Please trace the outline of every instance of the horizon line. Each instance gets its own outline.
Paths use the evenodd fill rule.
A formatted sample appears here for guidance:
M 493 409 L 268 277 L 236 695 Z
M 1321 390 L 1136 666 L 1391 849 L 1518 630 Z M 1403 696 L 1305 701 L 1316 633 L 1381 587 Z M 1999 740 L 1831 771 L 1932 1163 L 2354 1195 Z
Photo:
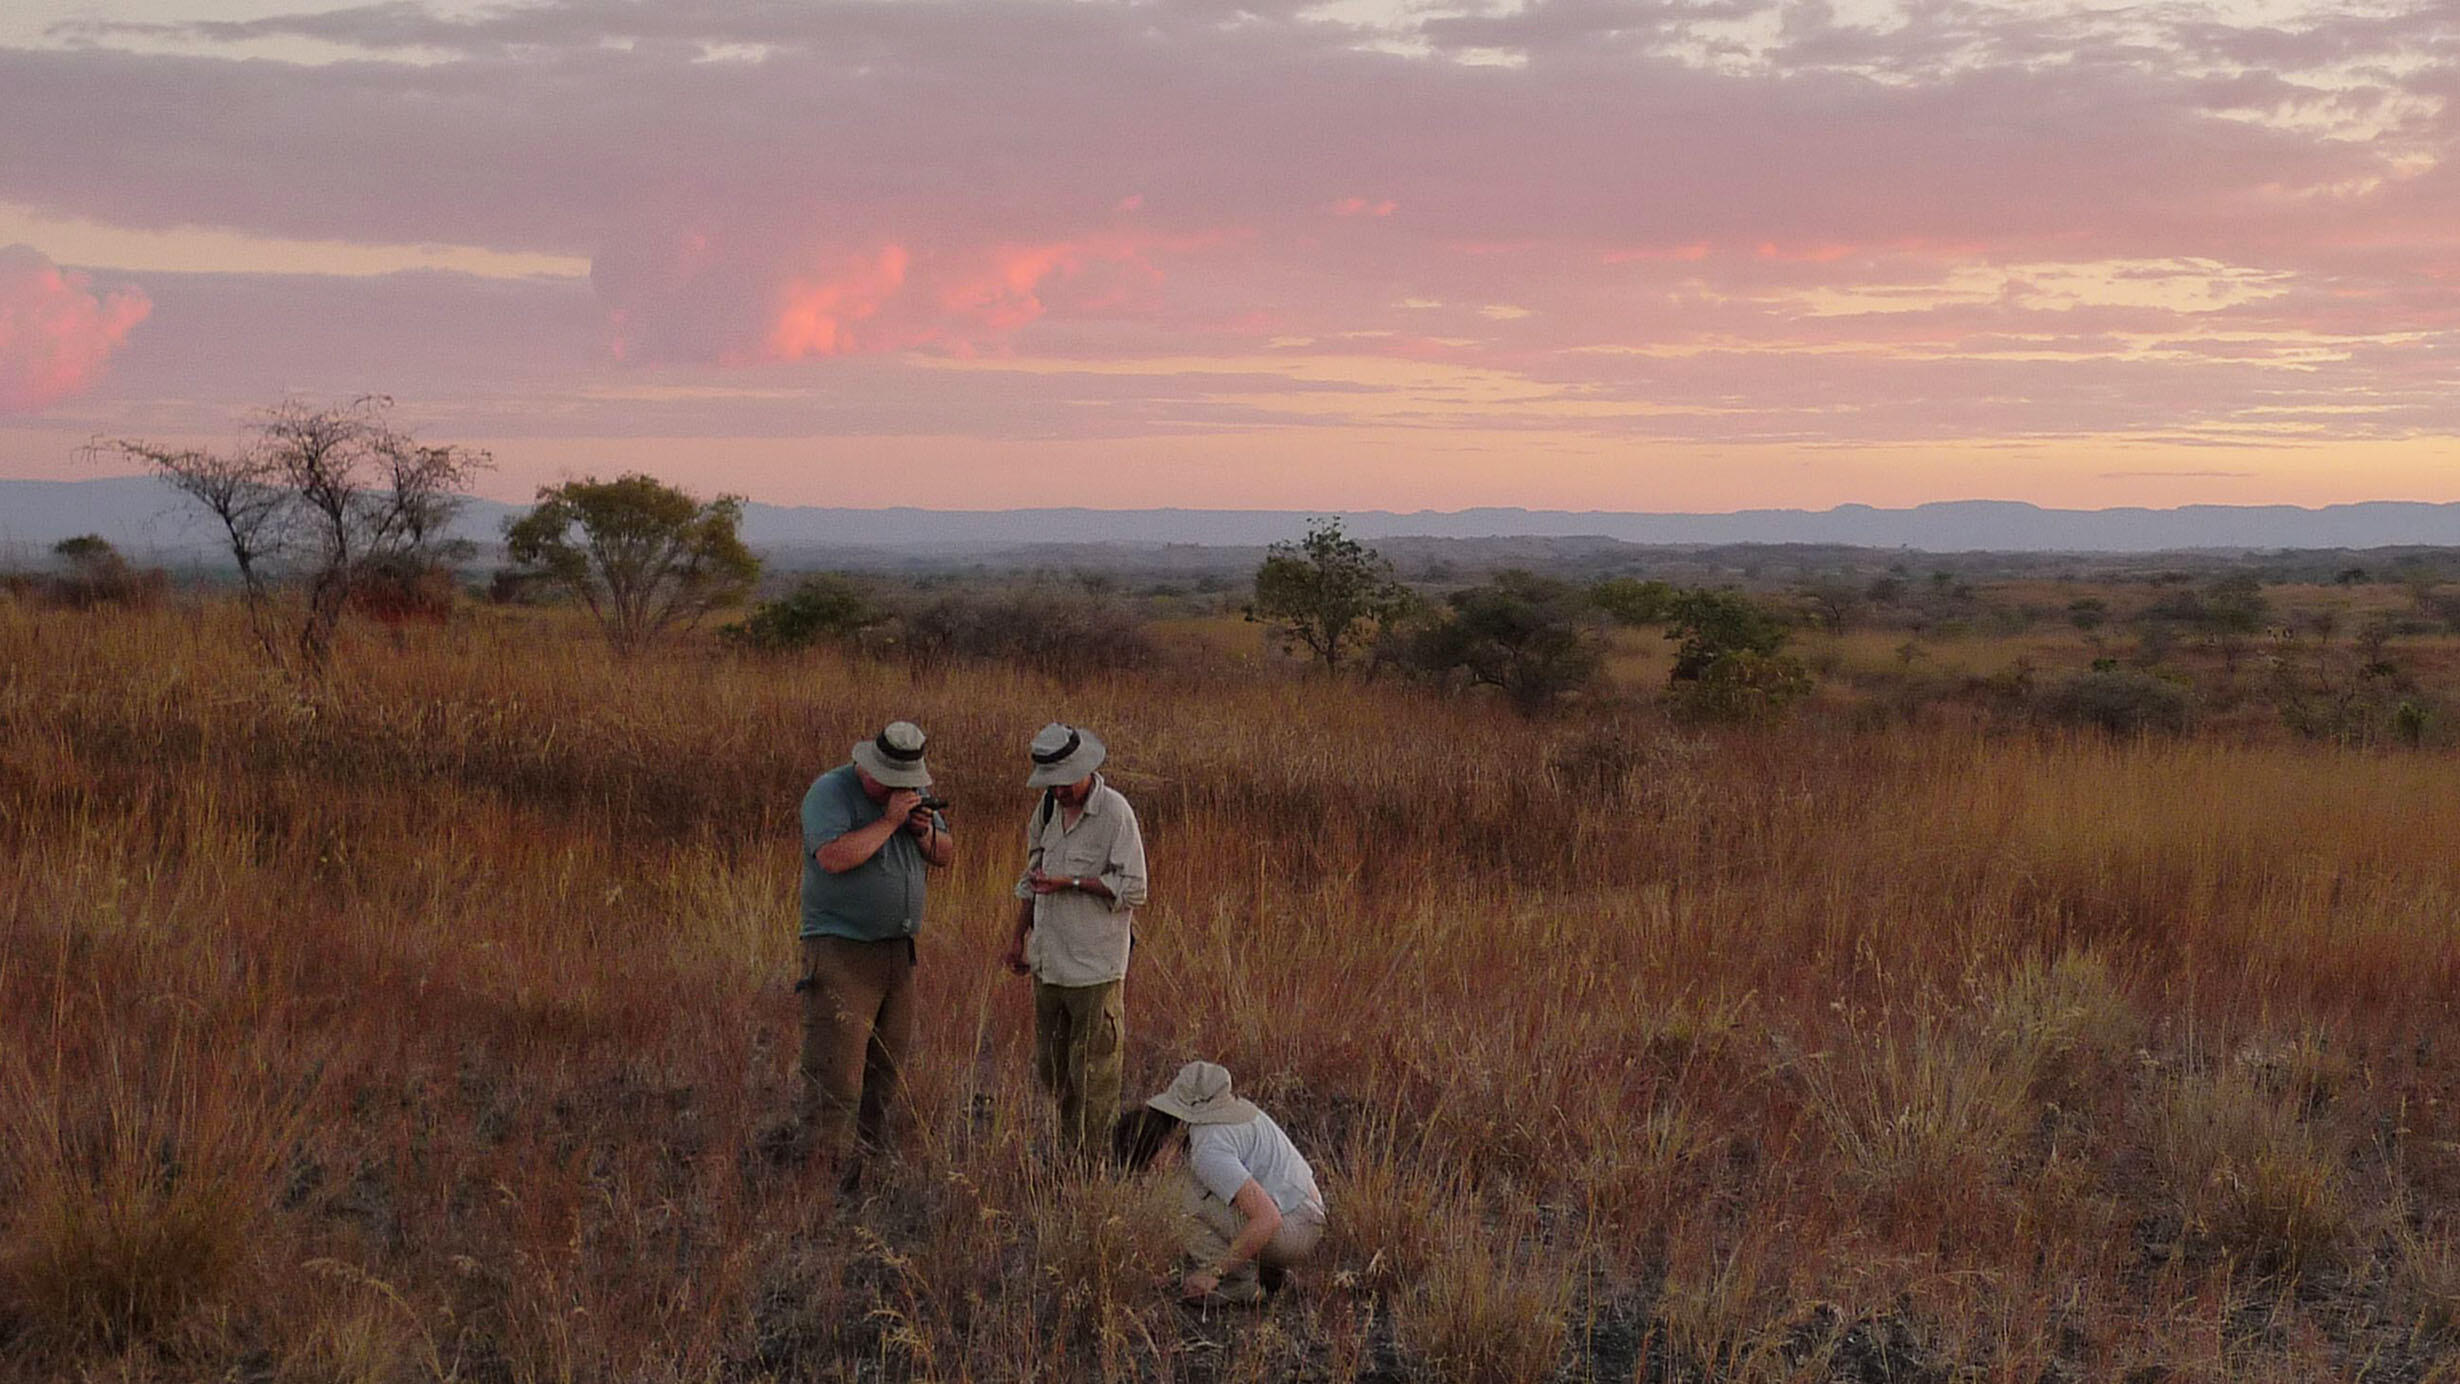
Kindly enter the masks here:
M 1117 507 L 1086 505 L 1015 506 L 996 508 L 944 508 L 912 505 L 858 506 L 778 502 L 745 495 L 745 503 L 773 510 L 799 510 L 849 514 L 918 514 L 964 516 L 1047 514 L 1244 514 L 1338 518 L 1353 515 L 1454 517 L 1482 513 L 1612 517 L 1717 518 L 1762 514 L 1829 514 L 1845 511 L 1896 513 L 1960 506 L 1996 506 L 2056 514 L 2177 513 L 2198 510 L 2279 510 L 2313 514 L 2378 505 L 2460 508 L 2460 500 L 2381 497 L 2306 505 L 2289 501 L 2195 502 L 2172 505 L 2061 506 L 2014 498 L 1974 496 L 1891 505 L 1845 500 L 1823 507 L 1757 505 L 1724 510 L 1684 509 L 1657 510 L 1552 507 L 1502 503 L 1473 504 L 1452 508 L 1412 508 L 1269 505 L 1229 506 L 1153 505 Z M 0 477 L 0 485 L 77 486 L 160 479 L 144 472 L 128 471 L 82 478 Z M 512 507 L 534 503 L 465 492 L 463 498 Z

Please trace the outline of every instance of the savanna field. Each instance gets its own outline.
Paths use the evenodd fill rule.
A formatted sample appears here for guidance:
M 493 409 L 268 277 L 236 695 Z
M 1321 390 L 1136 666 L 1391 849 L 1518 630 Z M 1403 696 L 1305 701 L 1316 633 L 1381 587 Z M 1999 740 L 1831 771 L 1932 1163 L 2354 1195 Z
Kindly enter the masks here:
M 2005 687 L 2093 654 L 2066 631 L 2041 649 L 1846 635 L 1814 646 L 1830 678 L 1781 722 L 1692 725 L 1635 691 L 1536 718 L 1393 679 L 1323 678 L 1191 637 L 1139 672 L 1065 680 L 988 663 L 729 654 L 694 636 L 622 663 L 570 612 L 465 606 L 443 625 L 352 629 L 321 683 L 269 671 L 232 606 L 180 595 L 158 609 L 67 611 L 0 597 L 0 1369 L 21 1381 L 1508 1380 L 2460 1380 L 2460 762 L 2444 747 L 2299 738 L 2255 701 L 2186 735 L 2116 735 L 1902 698 L 1922 678 Z M 1288 1129 L 1322 1174 L 1335 1230 L 1297 1288 L 1262 1312 L 1201 1315 L 1174 1302 L 1167 1231 L 1137 1209 L 1149 1189 L 1061 1167 L 1029 1072 L 1030 994 L 997 966 L 1026 811 L 1024 741 L 1055 717 L 1099 728 L 1146 829 L 1154 881 L 1129 988 L 1129 1092 L 1150 1092 L 1185 1058 L 1220 1060 Z M 795 804 L 855 738 L 900 715 L 927 727 L 961 856 L 932 886 L 912 1154 L 848 1199 L 778 1151 L 792 1109 Z M 1631 689 L 1663 678 L 1663 652 L 1636 642 L 1617 666 Z

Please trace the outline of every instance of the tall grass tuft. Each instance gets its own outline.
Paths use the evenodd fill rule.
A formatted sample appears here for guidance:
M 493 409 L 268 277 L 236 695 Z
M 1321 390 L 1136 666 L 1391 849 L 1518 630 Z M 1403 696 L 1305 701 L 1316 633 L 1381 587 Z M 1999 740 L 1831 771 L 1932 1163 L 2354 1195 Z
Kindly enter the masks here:
M 306 1104 L 301 1095 L 269 1086 L 259 1053 L 203 1046 L 189 1025 L 175 1023 L 151 1043 L 108 1029 L 87 1030 L 71 1076 L 66 1042 L 47 1053 L 12 1052 L 0 1068 L 0 1119 L 10 1133 L 0 1148 L 0 1222 L 7 1230 L 0 1256 L 0 1300 L 33 1340 L 57 1347 L 122 1347 L 139 1340 L 176 1341 L 204 1312 L 249 1287 L 284 1167 L 298 1144 Z

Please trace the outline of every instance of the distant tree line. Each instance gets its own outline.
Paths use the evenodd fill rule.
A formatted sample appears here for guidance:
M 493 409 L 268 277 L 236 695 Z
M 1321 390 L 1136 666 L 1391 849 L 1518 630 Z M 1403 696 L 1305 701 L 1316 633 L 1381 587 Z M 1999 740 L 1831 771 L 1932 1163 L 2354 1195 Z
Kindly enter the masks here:
M 1808 669 L 1785 651 L 1792 634 L 1787 614 L 1736 590 L 1679 588 L 1667 583 L 1613 577 L 1586 585 L 1512 568 L 1431 601 L 1396 579 L 1389 561 L 1345 532 L 1337 519 L 1318 519 L 1302 538 L 1272 545 L 1257 570 L 1248 619 L 1267 625 L 1286 651 L 1307 653 L 1328 674 L 1360 661 L 1372 672 L 1388 668 L 1469 687 L 1491 688 L 1519 710 L 1534 714 L 1601 690 L 1611 627 L 1659 627 L 1677 646 L 1668 689 L 1677 710 L 1706 719 L 1750 719 L 1777 714 L 1812 688 Z

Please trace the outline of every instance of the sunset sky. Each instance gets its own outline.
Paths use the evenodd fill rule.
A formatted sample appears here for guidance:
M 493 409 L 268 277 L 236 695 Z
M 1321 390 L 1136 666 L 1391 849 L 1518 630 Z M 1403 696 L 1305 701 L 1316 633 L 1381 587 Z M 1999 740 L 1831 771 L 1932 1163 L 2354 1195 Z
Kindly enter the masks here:
M 210 442 L 283 395 L 394 394 L 425 437 L 492 447 L 491 493 L 514 499 L 559 476 L 637 469 L 777 503 L 1703 510 L 2002 497 L 2063 506 L 2460 498 L 2460 5 L 2448 0 L 2052 4 L 1991 0 L 1579 0 L 1419 5 L 1388 0 L 570 0 L 297 8 L 296 0 L 7 0 L 0 27 L 0 477 L 87 477 L 77 445 L 96 434 Z

